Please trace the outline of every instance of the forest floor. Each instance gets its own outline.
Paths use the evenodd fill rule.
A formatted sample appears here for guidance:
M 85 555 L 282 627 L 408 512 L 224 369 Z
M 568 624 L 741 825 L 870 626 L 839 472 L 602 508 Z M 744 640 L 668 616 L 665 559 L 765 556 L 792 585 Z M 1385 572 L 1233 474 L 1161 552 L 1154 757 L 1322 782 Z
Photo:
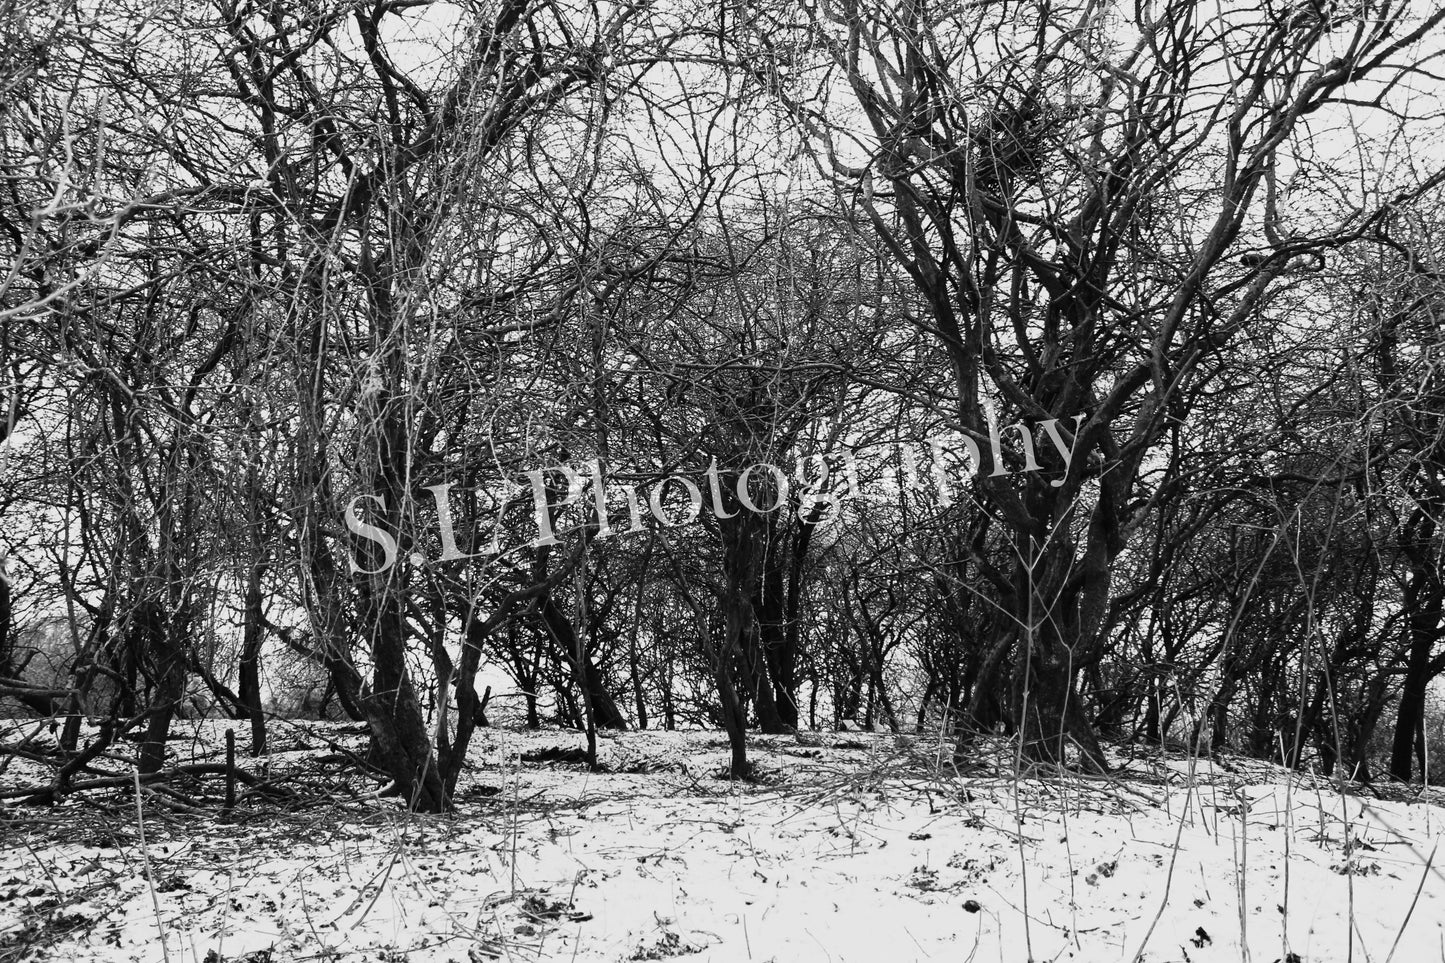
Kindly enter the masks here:
M 638 732 L 601 740 L 602 773 L 577 764 L 521 761 L 543 748 L 581 746 L 577 732 L 478 731 L 455 815 L 412 816 L 345 758 L 364 749 L 365 738 L 339 725 L 277 723 L 270 757 L 241 763 L 286 796 L 243 795 L 229 820 L 217 817 L 221 780 L 170 783 L 176 796 L 146 787 L 138 820 L 134 788 L 90 791 L 51 808 L 0 802 L 0 963 L 34 960 L 282 963 L 286 961 L 760 961 L 1237 961 L 1445 961 L 1445 881 L 1433 852 L 1445 824 L 1444 795 L 1415 789 L 1387 800 L 1256 762 L 1117 755 L 1114 777 L 1055 772 L 1018 780 L 1002 745 L 960 774 L 935 740 L 856 732 L 753 738 L 759 780 L 744 784 L 717 778 L 728 752 L 721 734 Z M 220 760 L 223 725 L 188 723 L 194 737 L 171 744 L 181 762 Z M 0 776 L 0 793 L 44 781 L 48 766 L 14 757 Z M 15 743 L 20 724 L 0 721 L 1 742 Z M 98 764 L 127 774 L 120 757 Z

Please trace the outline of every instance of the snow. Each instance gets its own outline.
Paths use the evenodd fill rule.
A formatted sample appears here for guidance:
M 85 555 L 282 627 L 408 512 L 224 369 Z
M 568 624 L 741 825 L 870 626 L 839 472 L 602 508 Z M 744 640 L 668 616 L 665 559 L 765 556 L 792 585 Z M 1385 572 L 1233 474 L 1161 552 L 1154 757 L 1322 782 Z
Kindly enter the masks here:
M 50 809 L 12 805 L 0 810 L 0 960 L 153 961 L 411 960 L 417 961 L 538 960 L 895 961 L 923 960 L 1364 961 L 1445 959 L 1445 881 L 1431 859 L 1441 828 L 1440 796 L 1418 790 L 1387 800 L 1248 760 L 1118 759 L 1117 775 L 1100 779 L 1064 771 L 1015 781 L 1006 747 L 992 743 L 960 774 L 935 742 L 868 733 L 755 738 L 749 750 L 762 778 L 746 785 L 716 778 L 727 752 L 719 733 L 629 733 L 601 741 L 605 772 L 519 762 L 520 753 L 582 743 L 576 732 L 479 731 L 455 816 L 407 815 L 395 799 L 371 796 L 377 782 L 334 767 L 317 776 L 318 732 L 357 751 L 365 738 L 315 724 L 279 737 L 270 775 L 311 791 L 281 802 L 245 799 L 232 821 L 175 809 L 146 793 L 145 851 L 140 846 L 133 794 L 97 792 Z M 0 790 L 29 783 L 41 769 L 20 759 L 0 779 Z M 216 724 L 203 723 L 194 748 L 220 745 Z

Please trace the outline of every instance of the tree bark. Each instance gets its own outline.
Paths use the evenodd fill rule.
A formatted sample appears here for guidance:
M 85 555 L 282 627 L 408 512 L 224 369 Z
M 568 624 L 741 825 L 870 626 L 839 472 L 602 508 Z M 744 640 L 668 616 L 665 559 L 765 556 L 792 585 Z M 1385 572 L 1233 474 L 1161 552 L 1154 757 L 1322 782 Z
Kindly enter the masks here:
M 1432 655 L 1441 634 L 1442 605 L 1445 601 L 1445 588 L 1422 547 L 1427 544 L 1435 526 L 1433 521 L 1422 519 L 1419 526 L 1425 530 L 1407 550 L 1410 558 L 1410 576 L 1405 593 L 1406 629 L 1408 633 L 1408 648 L 1405 677 L 1402 686 L 1393 738 L 1389 773 L 1392 780 L 1409 781 L 1412 776 L 1413 762 L 1417 759 L 1423 771 L 1425 763 L 1424 743 L 1425 703 L 1429 684 L 1433 676 Z
M 265 566 L 254 565 L 248 574 L 244 605 L 242 646 L 238 666 L 239 701 L 250 721 L 252 756 L 260 756 L 266 752 L 266 729 L 261 698 L 260 675 L 260 653 L 264 640 L 262 584 Z

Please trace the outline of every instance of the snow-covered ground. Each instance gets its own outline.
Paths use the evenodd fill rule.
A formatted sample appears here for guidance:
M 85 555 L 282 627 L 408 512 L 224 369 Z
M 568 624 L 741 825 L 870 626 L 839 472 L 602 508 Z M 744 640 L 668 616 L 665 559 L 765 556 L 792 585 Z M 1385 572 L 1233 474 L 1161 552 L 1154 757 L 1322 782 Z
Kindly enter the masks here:
M 683 958 L 719 961 L 1222 961 L 1445 961 L 1445 878 L 1431 861 L 1445 812 L 1415 795 L 1386 801 L 1301 778 L 1257 762 L 1119 757 L 1119 775 L 1103 780 L 1070 773 L 1015 781 L 1008 758 L 986 758 L 959 774 L 933 740 L 851 733 L 755 738 L 751 749 L 761 780 L 741 785 L 716 778 L 727 752 L 720 733 L 630 733 L 602 741 L 603 774 L 575 765 L 519 762 L 521 753 L 582 743 L 575 732 L 479 731 L 454 817 L 408 816 L 395 799 L 367 796 L 374 783 L 318 756 L 365 743 L 335 726 L 277 728 L 268 772 L 252 759 L 244 765 L 296 790 L 286 801 L 243 800 L 231 822 L 215 820 L 217 783 L 179 789 L 206 809 L 192 813 L 144 793 L 144 848 L 133 793 L 95 792 L 53 808 L 0 805 L 0 963 L 32 959 L 182 961 L 610 961 Z M 0 792 L 29 784 L 43 769 L 19 759 L 0 778 Z M 177 750 L 212 752 L 219 743 L 215 724 L 203 724 L 204 738 Z

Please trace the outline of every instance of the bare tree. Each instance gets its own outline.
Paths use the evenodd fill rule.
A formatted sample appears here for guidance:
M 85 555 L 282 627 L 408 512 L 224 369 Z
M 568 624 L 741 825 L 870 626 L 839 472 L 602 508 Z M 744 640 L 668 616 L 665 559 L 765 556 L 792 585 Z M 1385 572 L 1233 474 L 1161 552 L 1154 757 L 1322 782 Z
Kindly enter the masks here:
M 1276 193 L 1282 167 L 1304 173 L 1309 161 L 1293 150 L 1311 118 L 1377 105 L 1379 123 L 1400 123 L 1390 86 L 1425 62 L 1444 13 L 1392 3 L 1337 23 L 1321 18 L 1299 22 L 1254 9 L 1224 14 L 1192 2 L 1155 10 L 1051 4 L 946 10 L 909 2 L 899 7 L 851 4 L 765 9 L 745 25 L 760 77 L 797 121 L 822 174 L 834 183 L 840 204 L 877 232 L 918 293 L 916 323 L 935 334 L 947 351 L 955 387 L 955 418 L 982 455 L 976 497 L 1007 534 L 1013 563 L 988 573 L 1012 617 L 1018 655 L 1014 669 L 1028 698 L 1018 710 L 1028 752 L 1039 759 L 1061 760 L 1067 739 L 1077 740 L 1095 766 L 1104 763 L 1074 681 L 1106 652 L 1111 569 L 1159 493 L 1146 480 L 1151 455 L 1172 424 L 1191 415 L 1216 361 L 1264 309 L 1277 285 L 1324 262 L 1324 252 L 1370 230 L 1383 208 L 1419 192 L 1420 184 L 1386 184 L 1309 219 L 1285 217 Z M 1016 419 L 1052 427 L 1024 446 L 1014 437 L 989 454 L 998 427 Z

